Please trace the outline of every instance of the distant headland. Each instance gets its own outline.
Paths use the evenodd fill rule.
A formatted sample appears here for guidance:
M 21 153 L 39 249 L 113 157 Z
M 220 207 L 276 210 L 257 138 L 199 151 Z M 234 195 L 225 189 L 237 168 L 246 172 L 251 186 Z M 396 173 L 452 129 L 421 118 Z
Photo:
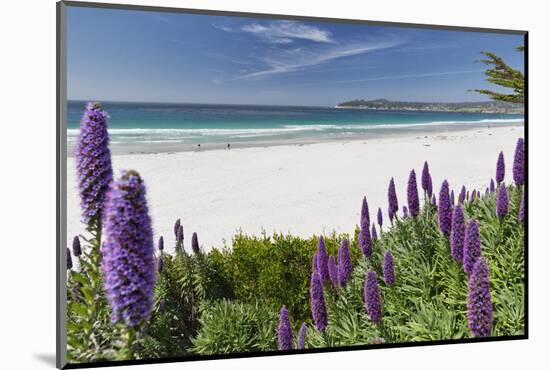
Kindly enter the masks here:
M 393 101 L 385 99 L 367 100 L 357 99 L 336 104 L 335 108 L 350 109 L 385 110 L 400 110 L 423 111 L 446 112 L 492 113 L 519 114 L 524 114 L 524 108 L 522 104 L 518 104 L 499 101 L 471 102 L 448 103 L 426 102 L 415 102 Z

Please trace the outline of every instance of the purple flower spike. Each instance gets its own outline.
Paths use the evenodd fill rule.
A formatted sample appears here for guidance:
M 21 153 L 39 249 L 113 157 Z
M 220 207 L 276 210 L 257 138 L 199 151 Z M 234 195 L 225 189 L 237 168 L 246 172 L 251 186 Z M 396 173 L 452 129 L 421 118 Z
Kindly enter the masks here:
M 522 192 L 522 197 L 519 209 L 518 215 L 519 221 L 523 223 L 525 219 L 525 205 L 524 196 L 524 192 Z
M 349 242 L 347 239 L 343 239 L 340 247 L 338 251 L 338 280 L 341 287 L 345 287 L 348 281 L 351 276 L 353 268 L 350 256 L 349 246 Z
M 376 241 L 378 238 L 377 232 L 376 229 L 374 222 L 372 225 L 371 232 L 371 237 L 372 241 Z
M 459 262 L 462 262 L 463 258 L 464 239 L 465 229 L 465 220 L 463 211 L 460 205 L 457 205 L 454 209 L 452 217 L 452 227 L 450 244 L 451 248 L 451 255 L 453 259 Z
M 506 187 L 503 183 L 499 188 L 497 198 L 496 214 L 499 218 L 503 218 L 508 214 L 509 206 L 509 201 L 508 192 Z
M 181 224 L 178 228 L 176 235 L 176 239 L 178 243 L 182 243 L 184 240 L 184 232 L 183 227 Z
M 491 179 L 490 182 L 489 189 L 492 194 L 495 190 L 495 183 L 493 179 Z
M 438 216 L 439 226 L 441 231 L 445 236 L 449 236 L 451 231 L 452 221 L 452 207 L 450 199 L 449 190 L 449 185 L 446 179 L 442 184 L 441 189 L 439 195 Z
M 378 208 L 377 218 L 378 224 L 381 228 L 383 224 L 383 216 L 381 208 Z
M 195 231 L 192 235 L 191 245 L 192 247 L 193 252 L 196 254 L 200 253 L 200 249 L 198 239 L 197 233 Z
M 524 138 L 519 138 L 517 142 L 515 151 L 513 167 L 513 176 L 515 184 L 519 187 L 523 185 L 525 180 L 524 161 Z
M 466 273 L 470 276 L 473 270 L 474 265 L 477 260 L 481 254 L 481 247 L 479 233 L 479 225 L 475 219 L 471 219 L 468 223 L 465 230 L 464 244 L 463 255 L 463 266 Z
M 316 253 L 313 257 L 312 264 L 312 273 L 317 273 L 319 272 L 318 267 L 317 257 Z
M 435 194 L 433 194 L 432 197 L 431 202 L 432 200 L 432 205 L 435 205 L 433 206 L 437 205 L 437 202 Z
M 364 197 L 362 203 L 361 212 L 360 225 L 362 225 L 364 221 L 365 222 L 368 224 L 370 224 L 370 217 L 368 203 L 366 197 Z
M 68 270 L 72 269 L 73 265 L 72 257 L 71 256 L 71 252 L 69 248 L 67 248 L 67 262 L 66 260 L 67 270 Z
M 174 227 L 174 234 L 176 237 L 177 238 L 179 227 L 180 229 L 181 223 L 181 219 L 177 219 L 175 222 Z
M 418 216 L 420 210 L 419 205 L 419 199 L 417 187 L 416 175 L 414 169 L 410 173 L 408 182 L 407 193 L 408 208 L 411 215 L 414 218 Z
M 391 221 L 393 221 L 393 219 L 396 215 L 399 209 L 398 204 L 395 187 L 394 180 L 395 179 L 391 178 L 388 189 L 388 215 Z
M 451 201 L 451 205 L 454 206 L 455 204 L 455 197 L 454 190 L 451 190 L 450 197 Z
M 474 191 L 473 189 L 471 193 L 471 197 L 470 201 L 473 202 L 477 199 L 477 192 L 474 188 Z
M 106 198 L 104 218 L 104 227 L 105 241 L 101 249 L 103 258 L 102 265 L 106 294 L 112 309 L 112 322 L 124 321 L 127 326 L 134 327 L 147 320 L 153 306 L 153 291 L 155 284 L 155 268 L 153 235 L 146 197 L 146 190 L 140 175 L 134 171 L 123 171 L 120 179 L 112 183 Z
M 307 331 L 307 327 L 305 323 L 302 323 L 298 334 L 297 349 L 304 349 L 305 347 L 305 343 Z
M 422 173 L 421 184 L 423 189 L 429 198 L 432 196 L 433 189 L 432 188 L 432 181 L 431 176 L 429 170 L 428 162 L 426 161 L 425 161 Z
M 458 199 L 458 204 L 464 204 L 464 203 L 466 196 L 466 189 L 464 185 L 463 185 L 459 194 Z
M 394 263 L 393 256 L 390 251 L 386 251 L 383 258 L 383 275 L 386 285 L 390 285 L 394 284 L 395 280 L 394 269 Z
M 363 254 L 367 257 L 370 257 L 372 254 L 372 241 L 369 228 L 369 223 L 368 225 L 365 220 L 365 223 L 361 225 L 361 228 L 358 239 L 359 245 L 361 249 Z
M 73 254 L 75 257 L 79 257 L 82 253 L 80 240 L 78 236 L 74 236 L 72 244 L 72 248 Z
M 163 236 L 160 236 L 158 242 L 158 247 L 159 251 L 163 251 L 164 249 L 164 241 Z
M 321 235 L 318 240 L 317 261 L 318 271 L 322 279 L 323 283 L 329 280 L 328 263 L 328 257 L 326 252 L 326 248 L 324 239 Z
M 406 219 L 408 216 L 408 208 L 405 206 L 404 205 L 402 210 L 403 214 L 403 219 Z
M 278 334 L 278 346 L 279 350 L 293 350 L 293 338 L 291 326 L 289 316 L 289 312 L 284 305 L 280 311 L 279 319 Z
M 499 184 L 504 180 L 505 174 L 505 165 L 503 152 L 501 151 L 499 154 L 497 161 L 496 170 L 496 179 L 497 185 L 501 185 Z
M 82 221 L 89 226 L 93 225 L 98 226 L 102 217 L 106 193 L 112 180 L 113 175 L 109 145 L 109 138 L 107 128 L 107 113 L 103 111 L 99 103 L 88 103 L 81 119 L 79 137 L 75 149 L 75 157 L 81 210 L 82 214 Z
M 488 337 L 491 333 L 493 318 L 493 311 L 491 299 L 489 269 L 486 257 L 480 257 L 474 265 L 468 284 L 467 314 L 468 322 L 468 326 L 471 332 L 474 337 Z
M 328 319 L 321 278 L 319 274 L 314 272 L 311 277 L 310 294 L 310 302 L 312 315 L 314 324 L 317 330 L 321 332 L 324 332 L 328 323 Z
M 367 314 L 372 321 L 377 325 L 381 320 L 381 300 L 380 293 L 377 281 L 377 276 L 375 271 L 369 270 L 366 275 L 365 279 L 364 288 L 364 302 Z
M 157 269 L 159 274 L 162 273 L 163 269 L 164 262 L 163 261 L 163 255 L 160 255 L 159 259 L 158 257 L 158 262 Z
M 330 255 L 328 259 L 328 270 L 329 278 L 332 284 L 335 289 L 338 289 L 339 285 L 338 278 L 338 271 L 336 261 L 333 255 Z

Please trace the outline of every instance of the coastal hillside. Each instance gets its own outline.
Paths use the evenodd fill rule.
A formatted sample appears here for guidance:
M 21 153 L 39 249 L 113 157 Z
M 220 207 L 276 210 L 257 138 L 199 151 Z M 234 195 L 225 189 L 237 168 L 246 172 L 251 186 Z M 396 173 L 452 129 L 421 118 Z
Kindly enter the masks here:
M 355 109 L 386 110 L 402 110 L 425 111 L 450 112 L 492 113 L 523 114 L 524 108 L 522 104 L 511 103 L 500 101 L 472 102 L 447 103 L 425 102 L 415 102 L 393 101 L 385 99 L 367 100 L 357 99 L 336 104 L 336 108 Z

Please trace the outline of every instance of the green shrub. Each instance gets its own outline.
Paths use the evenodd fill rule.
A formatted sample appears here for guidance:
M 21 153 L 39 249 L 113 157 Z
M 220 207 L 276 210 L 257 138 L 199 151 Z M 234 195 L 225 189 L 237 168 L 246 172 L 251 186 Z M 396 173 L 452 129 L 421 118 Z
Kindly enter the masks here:
M 236 299 L 251 303 L 259 299 L 269 301 L 279 308 L 286 305 L 296 322 L 303 322 L 311 319 L 309 304 L 309 282 L 311 274 L 312 259 L 317 250 L 317 235 L 307 240 L 290 235 L 276 234 L 269 238 L 265 233 L 260 237 L 239 234 L 234 237 L 232 249 L 223 251 L 227 261 L 225 265 L 233 286 Z M 327 253 L 336 255 L 341 240 L 348 235 L 333 234 L 325 237 Z M 356 249 L 351 258 L 357 259 L 360 251 Z
M 223 266 L 223 259 L 220 259 L 216 252 L 206 255 L 202 253 L 189 255 L 180 252 L 174 256 L 163 254 L 164 264 L 163 272 L 158 275 L 155 290 L 155 306 L 147 330 L 149 335 L 139 342 L 139 353 L 141 358 L 170 357 L 187 355 L 191 346 L 191 338 L 195 336 L 200 326 L 199 317 L 201 304 L 226 298 L 234 298 L 232 288 Z
M 270 304 L 262 304 L 258 303 L 252 304 L 232 302 L 224 300 L 201 307 L 201 328 L 193 342 L 193 351 L 199 354 L 209 354 L 240 353 L 254 351 L 269 351 L 277 349 L 277 336 L 276 329 L 278 321 L 278 309 Z

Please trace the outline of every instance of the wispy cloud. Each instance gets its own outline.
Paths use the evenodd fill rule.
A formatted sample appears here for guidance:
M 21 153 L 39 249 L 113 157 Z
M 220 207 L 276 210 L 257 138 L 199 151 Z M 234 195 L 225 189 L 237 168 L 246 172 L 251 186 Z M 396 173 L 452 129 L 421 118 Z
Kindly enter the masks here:
M 295 87 L 300 86 L 308 86 L 330 84 L 337 84 L 354 83 L 385 80 L 402 79 L 420 78 L 452 75 L 465 74 L 483 73 L 486 71 L 480 70 L 465 70 L 461 71 L 451 71 L 437 72 L 414 74 L 396 75 L 357 79 L 344 80 L 326 81 L 305 84 L 291 85 Z
M 234 32 L 234 29 L 228 26 L 212 23 L 212 27 L 213 27 L 219 30 L 226 32 Z
M 261 57 L 260 59 L 266 66 L 266 68 L 258 71 L 238 76 L 235 79 L 239 80 L 263 77 L 272 75 L 299 71 L 332 61 L 336 59 L 358 55 L 392 47 L 396 45 L 395 43 L 367 43 L 365 44 L 359 44 L 344 46 L 337 46 L 329 48 L 307 49 L 300 48 L 288 50 L 280 50 L 270 56 Z
M 322 43 L 335 43 L 330 32 L 316 27 L 293 21 L 274 21 L 265 25 L 257 23 L 248 24 L 241 27 L 240 30 L 254 35 L 269 43 L 280 44 L 285 44 L 292 43 L 295 39 L 299 39 Z

